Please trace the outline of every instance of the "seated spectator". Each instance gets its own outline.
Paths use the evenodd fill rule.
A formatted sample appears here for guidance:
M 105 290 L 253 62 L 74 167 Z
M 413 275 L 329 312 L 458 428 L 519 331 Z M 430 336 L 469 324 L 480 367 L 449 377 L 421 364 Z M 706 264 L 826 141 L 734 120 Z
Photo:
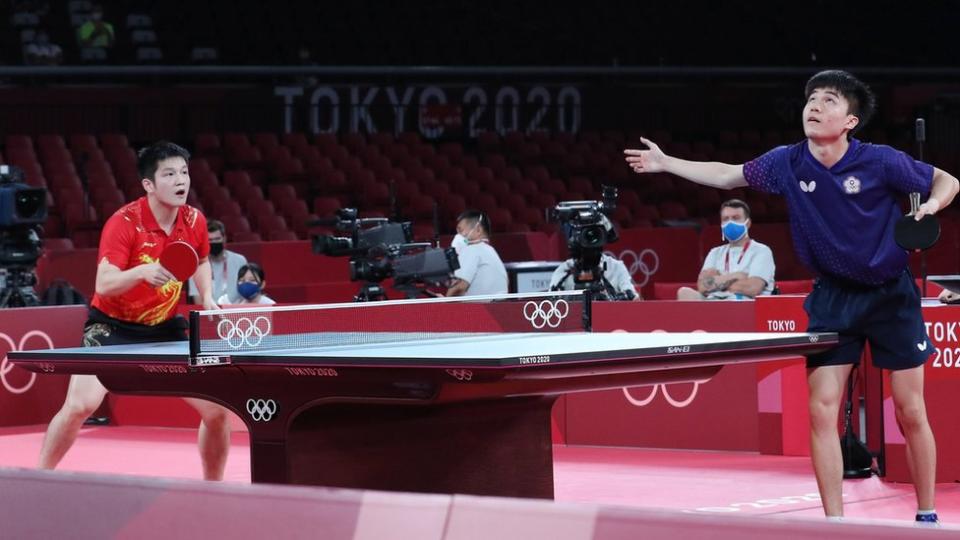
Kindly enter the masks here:
M 771 248 L 748 237 L 751 223 L 749 206 L 741 200 L 731 199 L 721 205 L 721 224 L 723 237 L 728 243 L 714 248 L 708 253 L 697 281 L 697 290 L 684 286 L 677 291 L 677 300 L 694 300 L 751 299 L 758 295 L 770 295 L 774 288 L 775 266 Z
M 114 42 L 114 30 L 112 24 L 103 20 L 103 8 L 99 5 L 94 5 L 89 20 L 79 27 L 77 32 L 80 45 L 84 47 L 101 48 L 110 48 Z
M 239 303 L 242 299 L 237 290 L 237 283 L 233 278 L 243 266 L 247 264 L 247 258 L 241 254 L 226 249 L 226 229 L 224 223 L 218 220 L 210 219 L 207 224 L 210 246 L 209 260 L 211 265 L 212 275 L 212 290 L 214 298 L 228 297 L 228 304 Z M 188 294 L 190 302 L 194 304 L 201 304 L 195 281 L 191 278 L 188 282 Z
M 43 31 L 39 31 L 31 42 L 25 46 L 24 51 L 25 63 L 28 65 L 57 65 L 61 64 L 63 57 L 63 52 L 61 47 L 54 43 L 50 42 L 49 35 Z
M 263 293 L 266 285 L 265 276 L 264 272 L 261 266 L 255 263 L 249 262 L 239 269 L 237 279 L 237 288 L 239 295 L 239 299 L 235 302 L 225 294 L 218 299 L 217 303 L 222 305 L 227 304 L 250 304 L 271 305 L 276 303 L 275 301 Z

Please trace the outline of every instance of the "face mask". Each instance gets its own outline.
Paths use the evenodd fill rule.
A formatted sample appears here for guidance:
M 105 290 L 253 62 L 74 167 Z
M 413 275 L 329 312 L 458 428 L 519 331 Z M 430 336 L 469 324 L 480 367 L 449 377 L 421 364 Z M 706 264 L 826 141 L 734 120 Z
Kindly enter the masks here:
M 453 238 L 451 242 L 451 247 L 458 252 L 464 247 L 468 245 L 466 238 L 460 234 L 456 234 Z
M 210 243 L 210 254 L 215 257 L 219 256 L 223 253 L 224 249 L 224 244 L 221 242 L 217 242 L 215 243 Z
M 735 242 L 741 239 L 746 234 L 747 230 L 745 223 L 739 223 L 735 221 L 728 221 L 722 225 L 722 235 L 730 242 Z
M 249 300 L 256 296 L 260 291 L 260 284 L 253 282 L 240 282 L 237 286 L 238 293 L 245 299 Z

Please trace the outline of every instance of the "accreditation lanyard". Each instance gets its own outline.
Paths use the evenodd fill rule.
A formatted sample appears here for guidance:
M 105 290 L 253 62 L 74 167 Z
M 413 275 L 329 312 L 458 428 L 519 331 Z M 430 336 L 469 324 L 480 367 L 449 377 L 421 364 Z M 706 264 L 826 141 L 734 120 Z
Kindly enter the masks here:
M 752 240 L 748 240 L 745 244 L 736 262 L 738 269 L 750 245 Z M 726 250 L 725 263 L 725 273 L 730 273 L 730 250 L 731 248 L 728 244 L 728 249 Z

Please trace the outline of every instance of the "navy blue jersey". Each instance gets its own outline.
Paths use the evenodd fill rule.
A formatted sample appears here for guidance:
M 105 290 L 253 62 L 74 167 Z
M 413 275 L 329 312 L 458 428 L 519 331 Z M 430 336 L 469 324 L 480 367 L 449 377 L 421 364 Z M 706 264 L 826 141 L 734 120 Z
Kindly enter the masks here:
M 794 244 L 799 259 L 817 275 L 831 276 L 868 285 L 876 285 L 897 277 L 907 266 L 908 254 L 895 243 L 893 232 L 896 221 L 903 213 L 897 198 L 911 192 L 919 192 L 926 199 L 932 186 L 933 167 L 889 146 L 864 143 L 851 139 L 849 148 L 841 160 L 828 169 L 811 155 L 807 140 L 793 145 L 778 147 L 745 164 L 743 168 L 745 178 L 750 187 L 761 191 L 783 195 L 787 201 Z

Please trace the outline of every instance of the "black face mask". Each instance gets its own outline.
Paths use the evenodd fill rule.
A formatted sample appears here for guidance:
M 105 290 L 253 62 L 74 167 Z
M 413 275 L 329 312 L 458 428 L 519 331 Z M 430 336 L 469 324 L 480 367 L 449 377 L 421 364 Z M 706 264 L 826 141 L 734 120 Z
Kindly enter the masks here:
M 210 243 L 210 254 L 216 257 L 220 256 L 224 250 L 224 245 L 221 241 L 216 243 Z

